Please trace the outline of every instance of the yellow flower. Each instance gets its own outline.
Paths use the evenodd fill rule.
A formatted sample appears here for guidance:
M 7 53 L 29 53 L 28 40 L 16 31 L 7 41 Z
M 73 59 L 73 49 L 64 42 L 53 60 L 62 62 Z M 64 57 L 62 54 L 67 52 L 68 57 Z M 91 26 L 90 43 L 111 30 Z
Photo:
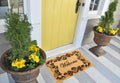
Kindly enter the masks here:
M 119 28 L 116 28 L 114 29 L 116 33 L 119 31 Z
M 33 51 L 36 46 L 37 45 L 31 45 L 29 48 L 30 51 Z
M 29 57 L 29 59 L 31 59 L 37 63 L 40 61 L 39 57 L 35 54 L 37 53 L 32 53 Z
M 109 34 L 114 35 L 119 31 L 119 28 L 113 28 L 115 29 L 111 29 L 109 30 Z
M 113 30 L 109 30 L 110 34 L 114 35 L 115 33 L 115 31 Z
M 109 33 L 113 35 L 117 34 L 115 33 L 117 32 L 113 29 L 109 30 Z
M 103 27 L 99 26 L 97 28 L 98 32 L 102 33 L 104 31 Z
M 38 52 L 39 50 L 39 48 L 37 47 L 33 49 L 35 50 L 33 51 Z
M 12 66 L 14 67 L 21 68 L 25 67 L 25 65 L 26 59 L 25 61 L 22 57 L 22 59 L 16 59 L 16 60 L 12 62 Z
M 33 51 L 38 52 L 39 50 L 39 48 L 35 45 L 31 45 L 29 48 L 30 51 Z

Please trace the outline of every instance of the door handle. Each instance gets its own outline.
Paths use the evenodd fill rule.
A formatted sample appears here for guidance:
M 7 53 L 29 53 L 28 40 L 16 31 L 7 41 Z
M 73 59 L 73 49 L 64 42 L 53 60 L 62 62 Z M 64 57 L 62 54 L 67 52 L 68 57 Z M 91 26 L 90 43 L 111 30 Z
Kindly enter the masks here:
M 75 9 L 75 13 L 77 13 L 80 5 L 81 5 L 80 1 L 78 0 L 77 0 Z

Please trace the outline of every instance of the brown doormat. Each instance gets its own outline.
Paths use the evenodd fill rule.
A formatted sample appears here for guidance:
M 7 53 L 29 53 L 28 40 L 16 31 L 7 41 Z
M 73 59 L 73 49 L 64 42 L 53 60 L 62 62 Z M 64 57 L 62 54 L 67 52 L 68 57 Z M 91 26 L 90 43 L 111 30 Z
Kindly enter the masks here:
M 48 60 L 46 61 L 46 65 L 48 69 L 52 75 L 56 80 L 56 83 L 59 83 L 66 79 L 70 78 L 72 76 L 85 70 L 93 66 L 93 65 L 86 57 L 81 54 L 79 50 L 74 50 L 69 52 L 56 57 Z

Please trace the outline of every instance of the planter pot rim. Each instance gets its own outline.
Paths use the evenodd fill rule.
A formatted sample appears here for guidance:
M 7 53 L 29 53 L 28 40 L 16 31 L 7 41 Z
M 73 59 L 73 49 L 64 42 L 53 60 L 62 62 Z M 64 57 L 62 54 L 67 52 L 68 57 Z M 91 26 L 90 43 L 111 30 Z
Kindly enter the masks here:
M 28 74 L 26 73 L 30 74 L 29 73 L 39 69 L 43 64 L 38 65 L 36 68 L 26 71 L 17 72 L 12 70 L 10 70 L 6 67 L 5 66 L 3 63 L 3 60 L 5 59 L 3 59 L 6 54 L 10 49 L 9 49 L 1 55 L 0 60 L 0 65 L 3 70 L 11 74 L 16 74 L 23 75 L 24 73 Z M 43 55 L 43 57 L 46 61 L 46 55 L 44 51 L 40 48 L 41 51 Z
M 104 35 L 102 36 L 113 37 L 115 36 L 111 36 L 103 33 L 100 33 L 94 30 L 94 33 Z

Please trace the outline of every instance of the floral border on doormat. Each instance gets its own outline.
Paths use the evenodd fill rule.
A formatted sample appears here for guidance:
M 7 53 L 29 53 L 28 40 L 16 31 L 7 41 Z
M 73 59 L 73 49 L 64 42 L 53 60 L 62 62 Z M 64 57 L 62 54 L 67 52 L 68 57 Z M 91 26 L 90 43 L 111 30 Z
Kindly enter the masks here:
M 62 81 L 63 80 L 67 79 L 69 77 L 73 76 L 73 75 L 78 73 L 94 65 L 85 57 L 81 54 L 79 50 L 75 50 L 70 52 L 69 52 L 60 56 L 58 56 L 49 60 L 46 62 L 46 65 L 49 69 L 51 73 L 52 72 L 54 77 L 57 81 L 57 83 Z M 63 73 L 59 71 L 59 67 L 56 65 L 55 64 L 55 63 L 60 61 L 64 61 L 66 62 L 60 65 L 60 66 L 64 68 L 65 67 L 66 67 L 75 63 L 77 63 L 78 60 L 82 62 L 82 65 L 74 66 L 72 67 L 67 71 Z M 71 56 L 76 56 L 77 58 L 77 59 L 72 61 L 72 62 L 67 61 L 68 58 L 73 57 Z

